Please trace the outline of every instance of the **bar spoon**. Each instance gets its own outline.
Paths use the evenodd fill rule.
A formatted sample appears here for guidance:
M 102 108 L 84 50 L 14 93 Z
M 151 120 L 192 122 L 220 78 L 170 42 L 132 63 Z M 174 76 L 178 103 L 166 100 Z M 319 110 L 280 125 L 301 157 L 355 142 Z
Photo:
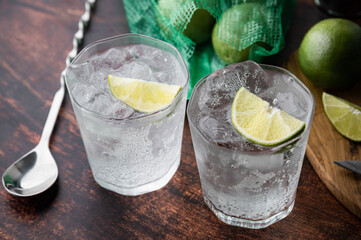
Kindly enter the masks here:
M 43 192 L 52 186 L 58 178 L 58 168 L 49 148 L 49 142 L 65 93 L 65 85 L 64 80 L 65 74 L 65 70 L 61 73 L 60 82 L 60 88 L 55 94 L 39 143 L 35 148 L 20 158 L 6 169 L 2 177 L 2 183 L 7 192 L 14 196 L 25 197 L 36 195 Z M 91 11 L 95 4 L 96 0 L 85 0 L 85 11 L 78 23 L 78 31 L 74 34 L 73 43 L 73 48 L 69 53 L 66 60 L 66 65 L 68 65 L 74 58 L 78 52 L 78 48 L 82 43 L 84 36 L 84 31 L 90 21 Z
M 24 197 L 32 196 L 40 193 L 48 189 L 56 180 L 58 176 L 58 167 L 49 149 L 49 140 L 56 121 L 57 116 L 63 100 L 65 91 L 64 81 L 61 76 L 61 86 L 55 95 L 38 145 L 7 168 L 2 177 L 3 187 L 12 195 Z

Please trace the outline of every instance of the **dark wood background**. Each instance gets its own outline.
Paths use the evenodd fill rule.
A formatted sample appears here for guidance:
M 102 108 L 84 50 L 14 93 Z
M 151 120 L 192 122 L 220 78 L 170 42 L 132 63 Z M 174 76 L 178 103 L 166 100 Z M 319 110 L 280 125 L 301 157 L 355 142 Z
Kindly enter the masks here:
M 168 185 L 159 191 L 135 197 L 122 196 L 101 188 L 94 182 L 86 157 L 85 152 L 69 98 L 66 94 L 50 144 L 51 150 L 57 162 L 60 171 L 58 180 L 53 187 L 41 195 L 29 198 L 16 198 L 9 195 L 0 187 L 0 239 L 361 239 L 361 220 L 352 214 L 337 201 L 320 180 L 306 158 L 303 166 L 294 209 L 288 217 L 265 229 L 253 230 L 230 226 L 219 221 L 206 206 L 203 199 L 188 123 L 185 124 L 181 163 L 180 167 Z M 37 144 L 54 94 L 59 86 L 59 76 L 65 65 L 65 58 L 72 47 L 71 40 L 77 28 L 77 22 L 84 9 L 84 2 L 80 0 L 51 1 L 47 0 L 0 0 L 0 174 L 13 162 Z M 90 27 L 86 35 L 85 44 L 107 37 L 129 32 L 121 0 L 103 0 L 97 2 Z M 311 0 L 298 0 L 291 27 L 286 36 L 286 48 L 281 52 L 267 61 L 272 64 L 281 66 L 291 53 L 297 49 L 305 33 L 312 25 L 328 16 L 319 10 Z M 361 23 L 359 18 L 356 22 Z

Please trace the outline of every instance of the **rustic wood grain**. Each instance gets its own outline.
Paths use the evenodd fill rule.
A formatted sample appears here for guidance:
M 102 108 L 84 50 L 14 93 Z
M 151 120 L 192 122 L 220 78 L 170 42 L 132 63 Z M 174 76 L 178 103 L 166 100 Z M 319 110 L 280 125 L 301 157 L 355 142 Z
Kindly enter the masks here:
M 306 158 L 302 170 L 294 209 L 288 217 L 265 229 L 253 230 L 229 226 L 219 221 L 206 206 L 203 199 L 188 123 L 185 123 L 181 164 L 171 181 L 163 188 L 155 192 L 135 197 L 122 196 L 106 190 L 98 186 L 93 179 L 69 98 L 67 93 L 51 140 L 50 146 L 59 168 L 59 178 L 53 187 L 39 196 L 23 199 L 10 196 L 0 187 L 0 239 L 361 239 L 361 221 L 341 204 L 329 191 L 321 181 Z M 15 160 L 32 148 L 38 141 L 54 94 L 59 86 L 59 76 L 65 65 L 65 58 L 71 47 L 71 39 L 77 28 L 77 22 L 83 11 L 84 1 L 8 0 L 0 0 L 0 169 L 1 173 Z M 92 21 L 85 39 L 85 44 L 102 38 L 129 32 L 121 0 L 103 0 L 97 2 Z M 317 21 L 327 16 L 315 7 L 312 0 L 298 0 L 292 26 L 286 35 L 286 47 L 281 53 L 267 61 L 272 64 L 280 66 L 298 46 L 305 32 Z
M 333 161 L 346 160 L 357 160 L 361 161 L 361 143 L 351 141 L 339 134 L 328 119 L 324 111 L 322 101 L 322 93 L 325 91 L 361 106 L 361 99 L 360 95 L 361 89 L 361 81 L 350 88 L 342 90 L 327 90 L 318 87 L 308 80 L 299 67 L 297 59 L 297 51 L 290 56 L 289 60 L 284 66 L 304 82 L 306 86 L 310 89 L 315 99 L 315 110 L 306 153 L 309 160 L 320 178 L 323 182 L 339 201 L 345 205 L 349 210 L 361 218 L 361 175 L 353 173 L 334 164 Z

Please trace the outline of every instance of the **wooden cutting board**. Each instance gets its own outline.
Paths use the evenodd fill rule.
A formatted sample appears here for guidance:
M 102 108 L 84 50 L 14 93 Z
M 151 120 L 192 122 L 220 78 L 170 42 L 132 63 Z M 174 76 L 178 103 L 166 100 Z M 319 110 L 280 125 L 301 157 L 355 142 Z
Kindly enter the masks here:
M 357 160 L 361 161 L 361 143 L 357 143 L 349 140 L 339 134 L 328 119 L 323 109 L 322 100 L 322 93 L 323 91 L 339 97 L 361 106 L 361 81 L 356 85 L 350 89 L 339 91 L 333 91 L 325 90 L 316 86 L 305 77 L 298 66 L 297 57 L 297 52 L 294 52 L 283 66 L 294 74 L 310 89 L 315 99 L 315 110 L 308 143 L 306 150 L 306 155 L 318 175 L 325 185 L 340 202 L 354 214 L 361 218 L 361 175 L 359 175 L 333 164 L 333 161 L 344 160 Z

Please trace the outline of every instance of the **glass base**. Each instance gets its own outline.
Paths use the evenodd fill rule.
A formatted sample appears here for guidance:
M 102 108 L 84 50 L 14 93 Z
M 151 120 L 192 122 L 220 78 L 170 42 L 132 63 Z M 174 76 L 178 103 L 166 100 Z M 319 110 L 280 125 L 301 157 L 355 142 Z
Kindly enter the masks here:
M 207 199 L 209 198 L 204 197 L 204 199 L 207 205 L 218 218 L 223 222 L 229 225 L 253 229 L 259 229 L 267 227 L 276 222 L 286 217 L 292 210 L 294 206 L 294 200 L 292 203 L 289 207 L 282 211 L 266 219 L 258 220 L 254 221 L 247 219 L 243 219 L 232 216 L 227 215 L 215 208 L 215 206 Z
M 152 182 L 132 188 L 128 188 L 117 186 L 113 184 L 100 179 L 93 175 L 95 180 L 100 186 L 104 188 L 115 192 L 122 195 L 131 196 L 135 196 L 147 193 L 158 190 L 165 186 L 171 179 L 177 170 L 180 164 L 180 160 L 177 160 L 171 167 L 167 173 L 160 178 Z

